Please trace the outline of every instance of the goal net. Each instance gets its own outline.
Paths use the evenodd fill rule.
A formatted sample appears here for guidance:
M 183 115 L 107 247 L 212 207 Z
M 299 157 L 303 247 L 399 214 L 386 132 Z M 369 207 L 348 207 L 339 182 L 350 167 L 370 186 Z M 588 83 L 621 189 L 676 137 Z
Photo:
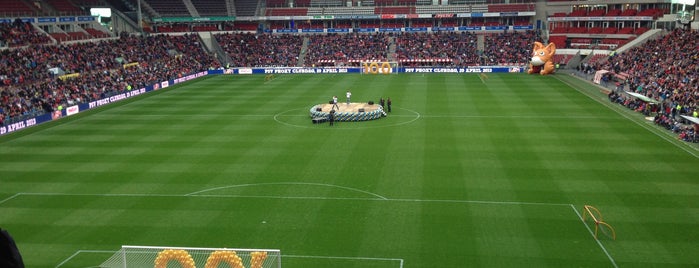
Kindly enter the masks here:
M 398 62 L 383 61 L 365 61 L 361 62 L 362 74 L 394 74 L 398 73 L 398 69 L 399 65 Z
M 589 219 L 591 222 L 591 224 L 594 224 L 594 235 L 597 240 L 598 238 L 598 233 L 601 233 L 610 238 L 614 240 L 616 239 L 616 235 L 614 229 L 607 223 L 603 221 L 602 215 L 599 210 L 592 206 L 585 205 L 583 211 L 583 221 L 587 222 Z
M 123 268 L 148 267 L 159 268 L 174 267 L 193 268 L 197 267 L 210 268 L 222 267 L 241 268 L 281 268 L 281 257 L 280 250 L 276 249 L 239 249 L 217 248 L 161 247 L 147 246 L 121 246 L 123 247 L 98 267 Z

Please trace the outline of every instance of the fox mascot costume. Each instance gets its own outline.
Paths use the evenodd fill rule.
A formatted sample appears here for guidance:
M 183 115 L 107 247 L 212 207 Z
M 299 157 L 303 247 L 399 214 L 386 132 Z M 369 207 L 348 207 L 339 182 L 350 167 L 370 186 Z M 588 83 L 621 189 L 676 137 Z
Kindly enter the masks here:
M 528 72 L 529 74 L 538 73 L 544 75 L 554 73 L 554 68 L 553 57 L 555 54 L 556 48 L 554 43 L 550 43 L 546 46 L 539 42 L 534 42 L 534 48 L 531 59 Z

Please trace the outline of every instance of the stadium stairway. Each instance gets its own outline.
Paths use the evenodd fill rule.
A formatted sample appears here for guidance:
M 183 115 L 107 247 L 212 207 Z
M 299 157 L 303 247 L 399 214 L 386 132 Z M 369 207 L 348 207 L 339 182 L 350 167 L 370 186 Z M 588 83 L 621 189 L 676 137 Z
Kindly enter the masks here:
M 616 50 L 616 53 L 622 53 L 634 47 L 639 46 L 645 43 L 649 40 L 655 39 L 665 35 L 667 34 L 667 32 L 661 29 L 652 29 L 645 32 L 639 36 L 635 39 L 627 43 Z
M 388 53 L 387 57 L 389 61 L 397 61 L 396 48 L 397 46 L 395 40 L 395 36 L 393 36 L 389 38 L 389 42 Z
M 310 41 L 307 35 L 303 40 L 301 49 L 300 50 L 299 58 L 297 63 L 297 67 L 301 67 L 305 66 L 305 56 L 307 52 Z
M 182 0 L 185 6 L 193 18 L 194 17 L 200 17 L 200 15 L 198 11 L 190 0 Z

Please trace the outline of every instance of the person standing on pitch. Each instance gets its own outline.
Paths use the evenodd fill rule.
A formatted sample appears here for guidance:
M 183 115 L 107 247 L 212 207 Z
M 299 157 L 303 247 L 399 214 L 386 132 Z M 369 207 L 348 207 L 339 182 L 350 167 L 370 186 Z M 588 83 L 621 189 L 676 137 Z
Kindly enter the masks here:
M 331 110 L 328 114 L 328 117 L 329 125 L 332 126 L 334 125 L 335 117 L 335 110 Z
M 387 111 L 390 112 L 391 112 L 391 108 L 392 102 L 390 97 L 386 99 Z
M 350 103 L 351 95 L 352 95 L 350 91 L 351 90 L 347 90 L 346 95 L 346 104 L 349 105 Z
M 333 104 L 331 110 L 334 110 L 336 107 L 339 111 L 339 108 L 338 103 L 337 105 L 338 100 L 337 96 L 333 96 L 332 100 Z
M 379 103 L 382 108 L 383 111 L 385 108 L 385 100 L 381 97 L 379 101 Z

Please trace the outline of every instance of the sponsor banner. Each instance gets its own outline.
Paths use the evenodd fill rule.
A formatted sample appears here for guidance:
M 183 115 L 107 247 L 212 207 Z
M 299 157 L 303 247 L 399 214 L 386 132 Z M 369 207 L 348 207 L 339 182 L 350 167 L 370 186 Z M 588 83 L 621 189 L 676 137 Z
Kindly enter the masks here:
M 350 31 L 350 29 L 348 28 L 328 28 L 327 31 L 329 33 L 349 33 Z
M 450 18 L 455 17 L 456 14 L 452 13 L 448 13 L 450 14 L 434 14 L 433 17 L 436 18 Z
M 394 19 L 397 17 L 393 14 L 381 14 L 380 17 L 381 15 L 381 19 Z
M 170 84 L 176 84 L 191 80 L 201 77 L 205 76 L 209 73 L 207 72 L 198 72 L 200 73 L 196 73 L 192 74 L 172 80 L 172 83 Z
M 652 21 L 654 17 L 642 16 L 611 16 L 609 17 L 548 17 L 547 20 L 550 21 Z
M 527 25 L 525 26 L 513 26 L 513 29 L 516 30 L 529 30 L 533 29 L 533 25 Z
M 134 90 L 123 93 L 118 94 L 105 98 L 94 101 L 88 103 L 88 105 L 87 109 L 90 109 L 105 105 L 125 99 L 142 94 L 151 90 L 147 90 L 147 88 L 143 88 L 135 90 Z
M 482 30 L 482 27 L 480 26 L 461 26 L 457 28 L 459 29 L 457 30 L 462 31 L 477 31 Z
M 57 18 L 53 17 L 40 17 L 38 18 L 37 19 L 38 23 L 53 23 L 57 22 Z
M 485 26 L 485 30 L 504 30 L 509 28 L 506 26 Z
M 50 112 L 43 115 L 13 123 L 4 126 L 0 126 L 0 135 L 8 134 L 42 123 L 52 120 Z
M 432 31 L 454 31 L 457 29 L 454 27 L 432 27 Z
M 375 32 L 378 30 L 375 28 L 358 28 L 360 29 L 355 29 L 356 32 L 364 33 L 369 32 Z
M 95 17 L 91 16 L 80 16 L 76 18 L 78 19 L 77 20 L 81 22 L 88 21 L 95 21 L 96 19 Z
M 372 15 L 368 15 L 335 15 L 335 19 L 380 19 L 380 15 L 376 14 Z
M 327 15 L 319 16 L 315 15 L 317 16 L 312 16 L 311 20 L 333 20 L 334 18 L 334 16 L 332 15 Z
M 500 11 L 499 16 L 503 17 L 512 16 L 517 16 L 519 15 L 518 12 L 501 12 Z
M 30 118 L 32 119 L 29 119 L 14 123 L 6 125 L 7 126 L 0 126 L 0 135 L 11 133 L 15 131 L 23 129 L 30 126 L 36 125 L 37 123 L 35 118 Z
M 165 88 L 169 86 L 169 81 L 164 81 L 160 83 L 160 87 L 163 88 Z
M 408 32 L 427 32 L 428 28 L 426 27 L 408 27 L 410 28 L 406 28 L 404 29 Z
M 522 66 L 475 66 L 471 67 L 385 67 L 391 70 L 387 72 L 406 73 L 520 73 L 526 69 Z M 365 68 L 355 67 L 346 67 L 342 68 L 338 67 L 286 67 L 254 68 L 236 68 L 231 74 L 320 74 L 358 73 L 366 71 L 366 65 Z M 208 72 L 210 74 L 217 74 L 230 73 L 220 70 L 213 70 Z M 384 73 L 380 63 L 377 62 L 376 73 Z
M 171 17 L 153 18 L 153 22 L 185 22 L 216 21 L 235 21 L 237 17 L 233 16 L 214 16 L 212 17 Z
M 356 73 L 360 72 L 361 68 L 310 68 L 296 67 L 298 68 L 286 67 L 287 68 L 281 67 L 283 68 L 252 68 L 253 74 L 326 74 L 349 73 Z
M 306 33 L 323 33 L 324 31 L 324 29 L 302 29 L 301 32 Z
M 401 28 L 379 28 L 379 32 L 400 32 L 402 31 Z
M 451 68 L 435 67 L 414 67 L 416 68 L 408 67 L 402 68 L 405 73 L 507 73 L 520 72 L 525 68 L 519 67 L 501 67 L 496 66 L 492 67 L 455 67 Z
M 75 22 L 76 20 L 76 18 L 74 17 L 60 17 L 59 20 L 61 22 Z
M 19 18 L 21 21 L 27 23 L 27 22 L 32 23 L 34 23 L 36 20 L 37 19 L 32 17 L 29 17 L 25 18 Z M 17 19 L 15 18 L 2 18 L 1 20 L 0 18 L 0 23 L 11 23 L 15 21 Z
M 66 116 L 68 116 L 76 114 L 79 112 L 79 106 L 77 105 L 72 105 L 74 106 L 67 107 L 66 110 Z
M 297 33 L 299 32 L 298 29 L 276 29 L 274 30 L 273 31 L 273 32 L 282 33 Z

